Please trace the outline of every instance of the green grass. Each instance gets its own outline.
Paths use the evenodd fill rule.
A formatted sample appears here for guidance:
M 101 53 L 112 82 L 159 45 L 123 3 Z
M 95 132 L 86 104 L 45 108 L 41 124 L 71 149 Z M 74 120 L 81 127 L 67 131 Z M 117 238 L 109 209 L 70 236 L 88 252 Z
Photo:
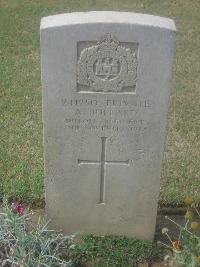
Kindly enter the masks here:
M 129 267 L 133 267 L 138 266 L 138 262 L 146 262 L 151 263 L 162 259 L 164 255 L 164 251 L 163 247 L 157 245 L 149 241 L 141 240 L 137 238 L 131 238 L 119 236 L 111 236 L 113 235 L 101 236 L 88 235 L 83 238 L 82 242 L 77 243 L 74 257 L 76 262 L 78 263 L 77 267 L 103 267 L 107 266 L 112 267 L 120 267 L 124 266 Z
M 200 36 L 200 18 L 199 14 L 200 6 L 200 0 L 143 0 L 139 1 L 133 0 L 104 0 L 100 1 L 84 0 L 47 0 L 0 0 L 0 7 L 0 87 L 0 138 L 1 142 L 0 149 L 0 195 L 5 194 L 16 199 L 22 199 L 27 202 L 40 203 L 44 200 L 43 173 L 42 140 L 41 97 L 40 68 L 39 39 L 39 28 L 40 20 L 43 16 L 76 11 L 102 10 L 132 11 L 174 18 L 177 28 L 177 41 L 170 107 L 168 121 L 168 131 L 162 176 L 160 199 L 160 204 L 181 204 L 186 195 L 190 195 L 200 202 L 200 185 L 199 181 L 200 165 L 200 125 L 199 121 L 200 91 Z

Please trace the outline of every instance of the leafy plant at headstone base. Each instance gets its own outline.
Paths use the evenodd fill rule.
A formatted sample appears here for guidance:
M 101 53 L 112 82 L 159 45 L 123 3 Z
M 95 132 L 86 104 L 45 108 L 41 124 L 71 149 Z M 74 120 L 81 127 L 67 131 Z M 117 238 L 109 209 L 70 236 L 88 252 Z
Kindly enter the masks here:
M 78 267 L 85 267 L 83 266 L 92 267 L 133 267 L 137 266 L 139 262 L 146 262 L 150 263 L 154 260 L 160 260 L 163 256 L 163 248 L 159 246 L 159 247 L 154 243 L 147 241 L 141 240 L 137 238 L 130 238 L 123 236 L 114 236 L 110 235 L 104 236 L 86 235 L 88 236 L 83 237 L 83 242 L 76 245 L 76 251 L 74 257 Z
M 166 235 L 170 241 L 171 245 L 171 247 L 165 244 L 162 244 L 165 246 L 173 250 L 173 255 L 171 261 L 171 266 L 180 267 L 200 267 L 200 236 L 197 235 L 196 231 L 199 226 L 199 223 L 193 220 L 194 216 L 194 212 L 190 209 L 193 208 L 200 218 L 200 214 L 195 203 L 193 203 L 193 199 L 190 197 L 185 198 L 185 202 L 187 205 L 187 210 L 185 216 L 185 225 L 183 226 L 180 225 L 171 219 L 167 216 L 164 217 L 168 220 L 169 220 L 177 226 L 179 227 L 180 232 L 178 240 L 174 240 L 170 237 L 168 228 L 162 228 L 162 233 Z
M 4 208 L 0 215 L 0 266 L 23 267 L 45 267 L 49 266 L 54 267 L 60 266 L 65 267 L 74 266 L 72 260 L 70 259 L 71 255 L 71 251 L 70 247 L 73 246 L 73 240 L 74 236 L 65 236 L 60 233 L 53 230 L 48 230 L 47 225 L 41 226 L 40 218 L 36 227 L 33 227 L 30 222 L 30 214 L 26 214 L 24 208 L 21 204 L 17 202 L 12 204 L 11 208 L 10 208 L 6 199 L 4 199 Z M 68 256 L 68 260 L 63 259 L 62 254 L 63 250 Z

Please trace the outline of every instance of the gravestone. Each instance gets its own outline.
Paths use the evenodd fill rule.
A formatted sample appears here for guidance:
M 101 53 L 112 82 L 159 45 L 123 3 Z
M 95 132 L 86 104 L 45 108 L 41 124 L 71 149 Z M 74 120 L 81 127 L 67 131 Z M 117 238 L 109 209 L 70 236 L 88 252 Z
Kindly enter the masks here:
M 175 38 L 175 25 L 171 19 L 148 15 L 122 12 L 88 12 L 58 15 L 43 18 L 41 24 L 41 54 L 43 103 L 45 179 L 46 207 L 47 218 L 51 220 L 51 226 L 68 234 L 78 232 L 98 234 L 98 235 L 113 234 L 131 236 L 152 240 L 154 233 L 160 182 L 161 169 L 164 146 L 170 82 L 171 80 Z

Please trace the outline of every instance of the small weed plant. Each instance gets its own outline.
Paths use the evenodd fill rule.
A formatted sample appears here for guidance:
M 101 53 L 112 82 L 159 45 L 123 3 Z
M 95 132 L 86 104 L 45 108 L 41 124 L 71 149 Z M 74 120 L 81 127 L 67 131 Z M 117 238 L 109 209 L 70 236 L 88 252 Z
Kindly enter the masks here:
M 171 244 L 171 246 L 164 244 L 163 245 L 173 250 L 173 255 L 171 261 L 171 266 L 176 267 L 200 267 L 200 237 L 197 233 L 197 230 L 199 226 L 198 222 L 194 220 L 194 214 L 193 210 L 195 210 L 198 216 L 200 217 L 200 214 L 198 210 L 196 205 L 191 197 L 186 197 L 185 202 L 187 206 L 187 210 L 185 216 L 185 222 L 184 226 L 182 226 L 174 221 L 166 215 L 165 219 L 169 220 L 174 224 L 179 227 L 180 231 L 180 232 L 179 236 L 177 240 L 173 240 L 169 235 L 169 231 L 166 227 L 162 229 L 162 233 L 166 235 L 169 240 Z
M 8 203 L 4 198 L 4 207 L 3 212 L 0 213 L 0 266 L 13 267 L 55 267 L 59 266 L 66 267 L 73 266 L 73 263 L 70 259 L 66 260 L 62 259 L 62 252 L 66 251 L 70 252 L 70 248 L 73 244 L 73 240 L 74 236 L 65 236 L 58 232 L 52 230 L 48 230 L 47 225 L 41 226 L 40 220 L 38 220 L 37 226 L 33 227 L 30 222 L 30 214 L 26 214 L 24 208 L 21 204 L 17 202 L 12 204 L 11 209 L 8 205 Z

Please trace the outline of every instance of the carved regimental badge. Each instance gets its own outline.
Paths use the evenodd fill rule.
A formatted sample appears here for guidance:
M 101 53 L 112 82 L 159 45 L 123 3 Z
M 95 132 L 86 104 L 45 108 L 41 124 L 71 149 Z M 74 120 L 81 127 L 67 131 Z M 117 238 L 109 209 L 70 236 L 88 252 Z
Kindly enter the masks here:
M 77 65 L 77 75 L 78 91 L 81 92 L 87 91 L 102 92 L 135 92 L 136 83 L 137 79 L 137 50 L 132 52 L 130 43 L 124 43 L 120 44 L 116 37 L 108 33 L 100 38 L 96 45 L 91 46 L 83 49 L 80 53 Z

